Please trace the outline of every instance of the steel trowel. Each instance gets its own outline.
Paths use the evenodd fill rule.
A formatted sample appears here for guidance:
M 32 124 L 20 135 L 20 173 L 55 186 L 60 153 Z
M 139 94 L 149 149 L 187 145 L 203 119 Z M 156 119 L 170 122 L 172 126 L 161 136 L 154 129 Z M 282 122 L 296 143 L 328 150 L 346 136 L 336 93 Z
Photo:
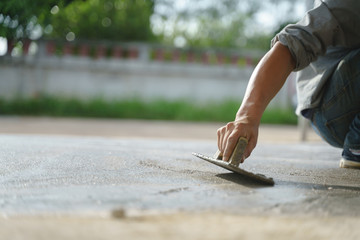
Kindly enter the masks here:
M 222 160 L 222 155 L 220 151 L 218 150 L 214 155 L 214 157 L 205 156 L 205 155 L 198 153 L 191 153 L 195 156 L 199 158 L 214 164 L 221 167 L 238 174 L 245 176 L 250 179 L 269 185 L 274 185 L 274 181 L 273 178 L 267 177 L 266 176 L 262 174 L 254 173 L 250 172 L 239 167 L 239 165 L 242 161 L 243 155 L 248 142 L 246 138 L 240 137 L 232 154 L 228 162 Z

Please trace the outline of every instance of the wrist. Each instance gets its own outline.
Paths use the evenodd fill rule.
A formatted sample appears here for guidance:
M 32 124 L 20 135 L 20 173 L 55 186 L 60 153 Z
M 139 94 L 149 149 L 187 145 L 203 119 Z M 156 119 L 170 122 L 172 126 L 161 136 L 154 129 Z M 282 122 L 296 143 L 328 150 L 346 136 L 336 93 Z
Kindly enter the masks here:
M 235 117 L 235 121 L 241 121 L 249 123 L 253 125 L 259 125 L 263 112 L 259 107 L 253 106 L 249 108 L 250 107 L 245 107 L 242 105 L 238 111 Z
M 260 118 L 256 116 L 246 115 L 239 115 L 237 114 L 235 118 L 235 122 L 239 122 L 246 123 L 250 125 L 257 126 L 261 125 L 260 124 L 261 116 Z

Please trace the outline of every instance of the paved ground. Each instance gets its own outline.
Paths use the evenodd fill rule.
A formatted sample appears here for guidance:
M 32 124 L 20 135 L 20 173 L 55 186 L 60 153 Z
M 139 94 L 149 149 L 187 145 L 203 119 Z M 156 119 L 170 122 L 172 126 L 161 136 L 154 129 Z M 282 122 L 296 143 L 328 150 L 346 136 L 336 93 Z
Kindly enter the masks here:
M 205 139 L 213 141 L 216 136 L 216 129 L 220 127 L 225 123 L 193 123 L 158 121 L 126 120 L 111 120 L 64 118 L 58 118 L 4 117 L 0 117 L 0 133 L 5 134 L 28 134 L 47 135 L 98 136 L 116 138 L 154 138 L 177 139 L 196 139 L 203 140 Z M 296 126 L 282 126 L 266 125 L 261 127 L 260 132 L 260 141 L 271 142 L 298 142 L 300 138 L 300 134 Z M 311 142 L 320 140 L 318 136 L 312 131 L 308 130 L 308 138 Z
M 193 157 L 190 152 L 197 151 L 211 156 L 216 149 L 215 131 L 221 124 L 178 123 L 166 122 L 33 118 L 12 118 L 0 118 L 0 162 L 2 167 L 0 171 L 0 231 L 4 239 L 59 239 L 111 239 L 115 238 L 134 239 L 178 239 L 182 238 L 203 239 L 340 239 L 358 239 L 360 235 L 358 227 L 360 211 L 360 176 L 358 170 L 337 168 L 341 150 L 329 147 L 309 131 L 309 142 L 304 143 L 298 142 L 299 134 L 295 127 L 261 127 L 259 144 L 252 156 L 242 165 L 246 169 L 273 177 L 276 183 L 274 187 L 261 185 Z

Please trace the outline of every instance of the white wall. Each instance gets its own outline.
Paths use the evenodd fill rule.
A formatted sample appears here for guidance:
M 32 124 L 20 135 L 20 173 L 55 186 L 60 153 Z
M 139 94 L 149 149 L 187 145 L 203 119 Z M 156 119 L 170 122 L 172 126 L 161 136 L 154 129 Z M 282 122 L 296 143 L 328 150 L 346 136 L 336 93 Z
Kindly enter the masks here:
M 21 97 L 29 98 L 41 94 L 45 94 L 54 96 L 87 99 L 98 97 L 110 100 L 137 97 L 147 100 L 157 98 L 163 98 L 171 100 L 178 99 L 186 99 L 199 103 L 211 101 L 221 101 L 225 99 L 233 99 L 241 101 L 244 95 L 245 89 L 253 67 L 241 67 L 230 65 L 206 65 L 198 63 L 179 63 L 116 59 L 105 59 L 95 60 L 90 58 L 46 56 L 42 57 L 28 56 L 22 58 L 6 57 L 0 58 L 0 97 L 10 99 Z M 287 83 L 271 104 L 272 107 L 286 108 L 291 106 L 290 95 L 294 93 Z

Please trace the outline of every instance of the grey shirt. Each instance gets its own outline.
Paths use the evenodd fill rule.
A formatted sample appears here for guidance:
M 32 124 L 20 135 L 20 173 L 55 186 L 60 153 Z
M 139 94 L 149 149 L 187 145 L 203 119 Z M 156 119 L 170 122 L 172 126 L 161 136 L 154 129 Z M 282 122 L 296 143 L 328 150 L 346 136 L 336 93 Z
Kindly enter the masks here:
M 304 110 L 316 108 L 320 103 L 323 93 L 323 88 L 326 82 L 330 77 L 338 64 L 349 52 L 360 47 L 360 0 L 323 0 L 315 2 L 315 7 L 306 13 L 302 20 L 295 24 L 291 24 L 287 26 L 278 34 L 274 38 L 271 43 L 272 47 L 278 41 L 287 46 L 296 62 L 296 67 L 294 71 L 298 71 L 297 78 L 297 82 L 298 104 L 296 114 L 304 113 Z

